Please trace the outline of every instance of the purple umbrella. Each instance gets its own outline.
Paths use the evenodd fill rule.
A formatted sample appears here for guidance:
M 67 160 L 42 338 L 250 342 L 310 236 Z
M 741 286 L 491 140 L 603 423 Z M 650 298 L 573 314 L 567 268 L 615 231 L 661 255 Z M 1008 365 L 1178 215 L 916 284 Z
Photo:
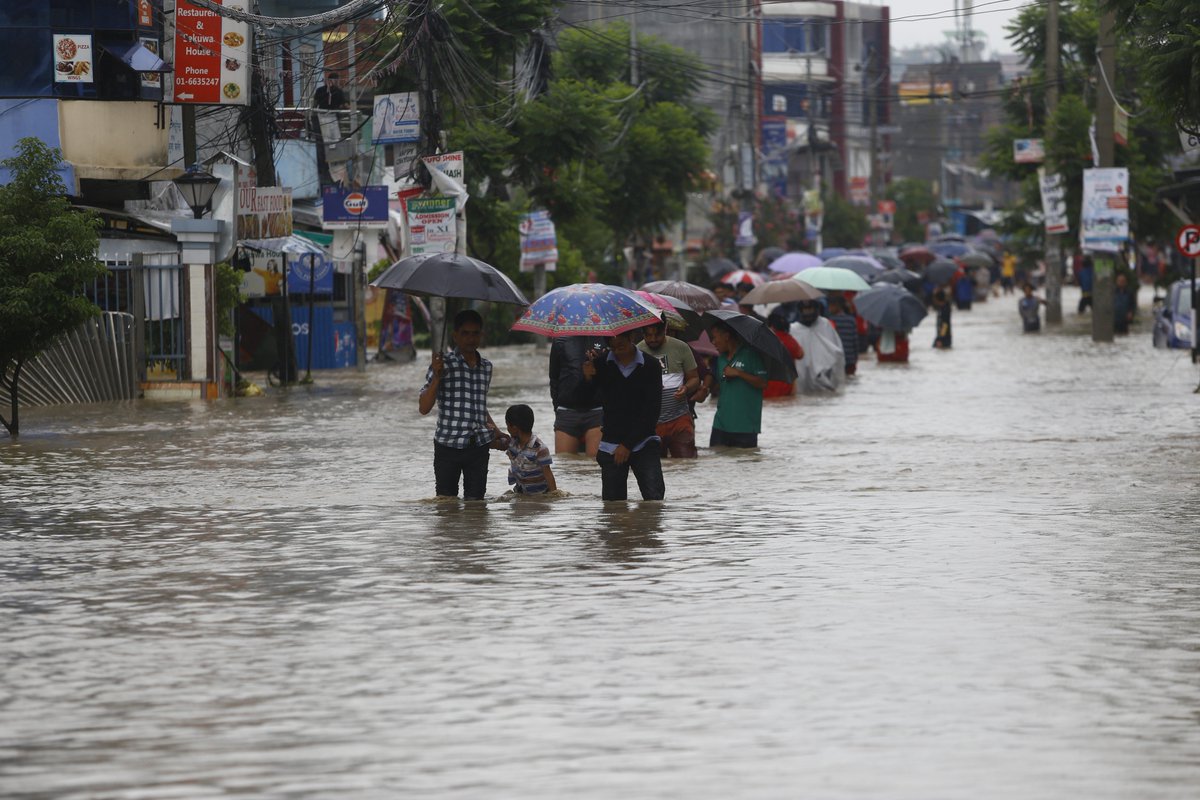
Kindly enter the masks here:
M 822 266 L 823 260 L 817 256 L 806 252 L 798 251 L 786 253 L 770 263 L 769 268 L 771 272 L 778 273 L 793 274 L 812 267 Z

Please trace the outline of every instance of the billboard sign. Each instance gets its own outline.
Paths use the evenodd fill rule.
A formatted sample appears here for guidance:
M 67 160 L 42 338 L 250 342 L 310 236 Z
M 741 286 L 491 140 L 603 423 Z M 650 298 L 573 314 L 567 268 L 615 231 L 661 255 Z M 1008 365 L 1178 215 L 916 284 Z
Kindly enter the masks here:
M 410 255 L 416 255 L 434 253 L 455 253 L 457 241 L 457 232 L 455 216 L 456 202 L 453 197 L 435 197 L 433 198 L 410 198 L 405 201 L 406 219 L 409 235 Z
M 325 186 L 322 191 L 322 228 L 328 229 L 373 228 L 386 228 L 388 221 L 388 190 L 386 186 L 368 186 L 360 188 L 344 188 L 336 186 Z
M 532 271 L 536 265 L 544 265 L 547 271 L 555 271 L 558 258 L 556 231 L 553 221 L 548 211 L 539 210 L 523 215 L 519 228 L 521 253 L 520 268 L 522 272 Z
M 315 253 L 287 253 L 286 257 L 288 261 L 287 288 L 289 294 L 308 294 L 312 285 L 313 294 L 333 294 L 333 262 L 323 254 Z
M 91 35 L 55 34 L 52 36 L 54 65 L 54 82 L 75 83 L 92 83 L 94 69 L 93 48 Z
M 1129 235 L 1128 195 L 1129 173 L 1127 168 L 1096 168 L 1084 170 L 1081 230 L 1081 244 L 1084 249 L 1116 252 Z
M 1013 159 L 1015 163 L 1041 163 L 1045 162 L 1044 143 L 1042 139 L 1013 139 Z
M 1039 168 L 1039 179 L 1046 234 L 1061 234 L 1068 232 L 1068 223 L 1065 190 L 1061 176 L 1056 173 L 1047 174 L 1044 169 Z
M 235 233 L 237 240 L 252 239 L 275 238 L 289 236 L 293 233 L 292 199 L 291 188 L 277 187 L 260 187 L 239 182 L 235 216 Z
M 372 140 L 374 144 L 387 144 L 417 142 L 420 140 L 420 123 L 418 94 L 413 92 L 376 95 L 373 108 L 372 129 Z
M 175 13 L 174 65 L 172 101 L 178 103 L 218 105 L 248 105 L 250 96 L 249 71 L 250 49 L 250 32 L 248 24 L 228 18 L 184 0 L 178 0 Z M 217 4 L 234 10 L 247 11 L 245 0 L 212 0 Z

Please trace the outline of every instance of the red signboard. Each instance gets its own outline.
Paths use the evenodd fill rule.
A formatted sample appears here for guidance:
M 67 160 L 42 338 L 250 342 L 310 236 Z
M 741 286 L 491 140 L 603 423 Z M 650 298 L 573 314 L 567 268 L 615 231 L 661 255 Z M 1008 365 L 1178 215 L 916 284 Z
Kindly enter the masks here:
M 202 104 L 245 104 L 249 98 L 248 79 L 249 30 L 247 24 L 225 18 L 205 8 L 194 5 L 187 0 L 178 0 L 175 13 L 175 54 L 173 96 L 174 102 Z M 240 10 L 243 4 L 237 0 L 214 0 L 217 4 Z
M 153 12 L 150 0 L 138 0 L 137 9 L 138 7 L 138 25 L 142 27 L 151 27 L 154 25 L 153 16 Z

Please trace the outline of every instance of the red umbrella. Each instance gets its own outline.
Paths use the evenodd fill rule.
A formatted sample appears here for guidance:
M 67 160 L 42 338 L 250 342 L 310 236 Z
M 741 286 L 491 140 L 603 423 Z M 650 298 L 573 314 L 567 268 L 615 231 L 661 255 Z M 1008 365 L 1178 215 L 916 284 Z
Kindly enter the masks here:
M 937 254 L 924 247 L 914 247 L 905 250 L 899 253 L 899 258 L 916 270 L 937 259 Z
M 734 270 L 721 277 L 720 282 L 736 286 L 746 284 L 756 286 L 760 285 L 767 280 L 761 274 L 746 270 Z

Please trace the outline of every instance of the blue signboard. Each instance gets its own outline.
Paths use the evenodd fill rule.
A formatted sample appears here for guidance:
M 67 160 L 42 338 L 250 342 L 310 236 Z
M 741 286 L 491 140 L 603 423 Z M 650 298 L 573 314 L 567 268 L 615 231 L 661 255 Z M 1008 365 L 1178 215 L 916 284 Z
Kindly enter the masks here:
M 312 274 L 311 280 L 314 294 L 333 294 L 333 263 L 323 254 L 288 254 L 288 294 L 308 294 L 310 290 L 310 265 Z
M 762 159 L 761 170 L 762 179 L 767 185 L 770 195 L 782 197 L 787 196 L 788 180 L 787 124 L 786 118 L 763 118 L 761 124 Z
M 322 217 L 323 227 L 327 229 L 352 228 L 386 228 L 389 216 L 388 199 L 388 190 L 386 186 L 368 186 L 360 188 L 343 188 L 336 186 L 325 186 L 322 191 Z

